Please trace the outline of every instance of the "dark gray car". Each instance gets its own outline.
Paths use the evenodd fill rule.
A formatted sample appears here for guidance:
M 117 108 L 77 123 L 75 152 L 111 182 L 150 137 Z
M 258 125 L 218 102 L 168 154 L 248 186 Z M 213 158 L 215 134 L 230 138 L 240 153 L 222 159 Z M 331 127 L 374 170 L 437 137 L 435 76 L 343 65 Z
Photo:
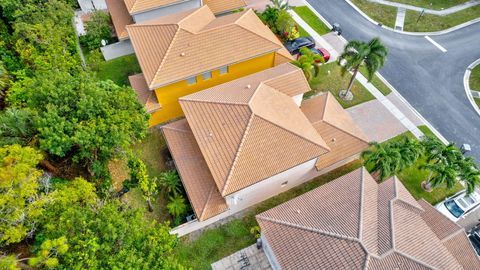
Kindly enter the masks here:
M 289 52 L 293 55 L 297 54 L 299 53 L 299 49 L 302 47 L 314 48 L 315 46 L 315 40 L 311 37 L 299 37 L 301 38 L 293 39 L 295 40 L 285 42 L 284 45 Z

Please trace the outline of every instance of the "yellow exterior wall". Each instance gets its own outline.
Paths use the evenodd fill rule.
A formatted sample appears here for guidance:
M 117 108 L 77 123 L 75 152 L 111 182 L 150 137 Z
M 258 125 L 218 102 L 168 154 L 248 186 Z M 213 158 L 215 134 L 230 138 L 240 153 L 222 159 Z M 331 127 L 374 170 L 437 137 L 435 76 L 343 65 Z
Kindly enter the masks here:
M 197 76 L 197 83 L 189 85 L 186 79 L 154 90 L 161 106 L 161 109 L 153 113 L 150 118 L 149 125 L 152 126 L 183 116 L 183 111 L 182 111 L 178 101 L 179 98 L 190 94 L 196 92 L 251 74 L 273 67 L 274 63 L 275 53 L 271 53 L 239 63 L 228 66 L 228 73 L 222 75 L 218 69 L 212 71 L 212 78 L 203 81 L 202 75 Z

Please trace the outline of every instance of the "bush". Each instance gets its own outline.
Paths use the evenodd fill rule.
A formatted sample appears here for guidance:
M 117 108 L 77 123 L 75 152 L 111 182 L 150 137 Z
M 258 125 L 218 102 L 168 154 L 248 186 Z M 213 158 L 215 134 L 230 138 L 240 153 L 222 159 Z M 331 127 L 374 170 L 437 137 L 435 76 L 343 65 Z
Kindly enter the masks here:
M 112 38 L 112 31 L 110 22 L 110 18 L 108 14 L 102 11 L 97 11 L 92 14 L 91 19 L 87 22 L 85 27 L 86 29 L 86 35 L 80 37 L 80 41 L 83 47 L 84 47 L 90 51 L 101 47 L 101 41 L 104 40 L 110 42 Z

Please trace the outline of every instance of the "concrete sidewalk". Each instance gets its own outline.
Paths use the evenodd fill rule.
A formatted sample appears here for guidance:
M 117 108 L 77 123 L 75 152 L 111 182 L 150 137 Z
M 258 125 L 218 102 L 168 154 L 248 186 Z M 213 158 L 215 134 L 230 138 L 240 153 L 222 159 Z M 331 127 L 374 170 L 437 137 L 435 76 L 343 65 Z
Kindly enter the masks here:
M 421 7 L 393 2 L 385 0 L 367 0 L 370 2 L 374 2 L 379 4 L 391 6 L 404 9 L 413 10 L 419 12 L 426 12 L 424 13 L 440 16 L 444 16 L 449 15 L 468 8 L 475 6 L 480 4 L 480 0 L 474 0 L 458 5 L 446 9 L 440 10 L 426 9 Z

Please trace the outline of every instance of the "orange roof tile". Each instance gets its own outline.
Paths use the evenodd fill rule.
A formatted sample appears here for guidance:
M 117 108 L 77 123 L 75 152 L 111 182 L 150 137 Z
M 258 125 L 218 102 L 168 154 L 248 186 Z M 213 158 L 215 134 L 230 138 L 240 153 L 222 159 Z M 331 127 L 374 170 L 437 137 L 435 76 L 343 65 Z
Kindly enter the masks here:
M 469 244 L 463 229 L 452 229 L 450 224 L 445 225 L 446 217 L 438 213 L 434 208 L 422 201 L 416 202 L 403 186 L 399 180 L 394 177 L 378 185 L 363 167 L 318 188 L 258 215 L 257 218 L 263 234 L 281 268 L 294 268 L 299 265 L 301 269 L 479 269 L 480 262 Z M 451 234 L 443 239 L 438 238 L 438 233 L 434 231 L 441 227 L 432 228 L 427 220 L 438 220 Z M 434 214 L 433 218 L 426 217 Z
M 247 5 L 245 1 L 243 0 L 203 0 L 204 4 L 209 6 L 213 13 L 217 14 L 235 10 L 245 7 Z
M 131 87 L 135 90 L 138 99 L 140 103 L 144 105 L 147 113 L 152 113 L 162 108 L 158 101 L 154 91 L 149 90 L 144 78 L 143 74 L 139 74 L 133 75 L 128 77 Z
M 317 131 L 327 143 L 331 150 L 328 154 L 323 155 L 318 161 L 316 165 L 318 169 L 325 168 L 337 162 L 345 159 L 359 153 L 368 147 L 368 140 L 366 136 L 363 132 L 356 124 L 350 116 L 341 106 L 332 94 L 328 92 L 326 93 L 302 102 L 301 107 L 302 111 L 313 125 Z
M 117 36 L 120 40 L 128 38 L 128 34 L 126 28 L 127 25 L 134 23 L 132 16 L 129 13 L 125 4 L 122 0 L 106 0 L 107 7 L 111 17 L 114 27 Z
M 180 104 L 213 176 L 218 188 L 223 196 L 234 192 L 295 166 L 317 157 L 328 152 L 329 148 L 288 94 L 295 95 L 309 90 L 302 72 L 291 64 L 285 64 L 224 84 L 180 98 Z M 290 81 L 290 87 L 278 82 Z M 282 93 L 271 86 L 278 86 Z M 296 82 L 291 76 L 296 76 Z
M 224 199 L 220 194 L 217 188 L 210 172 L 204 160 L 189 126 L 185 118 L 166 125 L 162 127 L 162 129 L 170 151 L 175 161 L 176 166 L 193 208 L 198 219 L 202 221 L 226 211 L 228 208 Z
M 275 52 L 284 58 L 294 60 L 274 34 L 263 24 L 252 10 L 227 15 L 216 18 L 207 5 L 197 9 L 165 16 L 149 21 L 127 26 L 128 32 L 141 67 L 150 89 L 156 88 L 167 84 L 179 81 L 204 72 L 247 60 L 268 53 Z
M 181 0 L 123 0 L 130 14 L 134 14 L 139 13 L 158 8 L 165 6 L 171 5 L 180 2 L 184 2 Z

